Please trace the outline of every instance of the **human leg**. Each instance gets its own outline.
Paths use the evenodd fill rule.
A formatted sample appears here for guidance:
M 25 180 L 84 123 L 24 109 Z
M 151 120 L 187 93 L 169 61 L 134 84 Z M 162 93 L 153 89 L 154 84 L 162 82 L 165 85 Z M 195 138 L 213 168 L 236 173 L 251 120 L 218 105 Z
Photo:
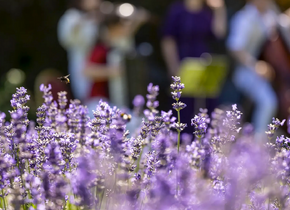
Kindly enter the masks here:
M 277 98 L 276 94 L 268 81 L 261 77 L 256 74 L 255 72 L 245 68 L 240 67 L 235 73 L 234 77 L 234 81 L 238 88 L 248 97 L 253 101 L 255 105 L 255 109 L 253 115 L 252 121 L 255 128 L 256 133 L 263 133 L 267 129 L 267 125 L 270 123 L 271 119 L 276 113 L 278 105 Z

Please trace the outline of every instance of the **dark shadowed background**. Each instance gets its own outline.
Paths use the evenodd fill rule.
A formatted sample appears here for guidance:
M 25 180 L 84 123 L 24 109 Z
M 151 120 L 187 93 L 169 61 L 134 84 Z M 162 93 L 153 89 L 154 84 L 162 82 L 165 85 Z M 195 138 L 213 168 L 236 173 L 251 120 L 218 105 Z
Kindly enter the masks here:
M 9 101 L 15 89 L 14 85 L 7 85 L 7 73 L 10 69 L 15 68 L 23 70 L 25 74 L 25 79 L 21 84 L 33 93 L 35 80 L 38 73 L 45 69 L 50 68 L 56 69 L 65 74 L 67 73 L 67 60 L 65 50 L 59 45 L 56 34 L 57 24 L 60 17 L 67 8 L 67 0 L 0 0 L 0 72 L 0 110 L 6 111 L 9 107 Z M 156 18 L 151 22 L 144 25 L 139 31 L 136 37 L 137 44 L 145 41 L 151 43 L 154 49 L 153 54 L 147 58 L 150 69 L 148 73 L 150 81 L 161 86 L 161 95 L 159 99 L 161 106 L 166 99 L 164 94 L 168 81 L 164 80 L 164 75 L 166 75 L 166 70 L 164 66 L 160 51 L 158 30 L 162 21 L 167 8 L 173 0 L 128 0 L 126 1 L 136 6 L 142 6 L 152 13 Z M 243 6 L 244 0 L 225 0 L 228 10 L 228 19 L 239 9 Z M 282 10 L 290 7 L 290 0 L 279 0 L 278 2 Z M 225 50 L 220 46 L 215 46 L 218 51 Z M 125 2 L 123 1 L 111 1 L 114 2 Z M 31 104 L 33 110 L 35 107 Z

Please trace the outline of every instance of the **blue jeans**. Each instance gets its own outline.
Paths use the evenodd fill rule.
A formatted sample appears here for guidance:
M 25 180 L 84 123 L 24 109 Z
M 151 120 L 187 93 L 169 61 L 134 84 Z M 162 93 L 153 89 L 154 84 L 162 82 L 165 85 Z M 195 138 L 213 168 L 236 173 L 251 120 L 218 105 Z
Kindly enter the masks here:
M 268 81 L 257 74 L 252 70 L 245 67 L 238 67 L 234 73 L 233 80 L 238 89 L 244 94 L 251 99 L 254 103 L 255 107 L 252 120 L 253 125 L 255 129 L 256 133 L 263 133 L 267 130 L 267 126 L 271 121 L 272 118 L 276 113 L 278 106 L 278 102 L 276 94 L 273 89 L 271 85 Z

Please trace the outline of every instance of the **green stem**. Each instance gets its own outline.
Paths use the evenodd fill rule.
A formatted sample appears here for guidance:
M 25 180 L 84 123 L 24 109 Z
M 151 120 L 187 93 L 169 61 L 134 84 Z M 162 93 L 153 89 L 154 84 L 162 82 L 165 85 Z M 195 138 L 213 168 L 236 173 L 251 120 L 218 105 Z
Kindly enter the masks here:
M 29 160 L 26 160 L 27 168 L 30 175 L 31 170 L 30 169 L 30 167 Z
M 22 181 L 22 186 L 24 189 L 25 185 L 22 175 L 22 171 L 20 165 L 19 152 L 20 154 L 19 149 L 20 148 L 17 148 L 16 159 L 16 164 L 18 169 L 20 173 L 21 183 Z M 23 204 L 23 209 L 26 210 L 27 208 L 26 204 Z
M 4 193 L 4 189 L 2 189 L 2 194 L 3 198 L 2 196 L 3 200 L 4 210 L 6 210 L 6 203 Z
M 136 170 L 135 168 L 135 173 L 139 173 L 138 172 L 140 168 L 140 163 L 144 148 L 144 144 L 141 149 L 141 151 L 138 158 L 137 163 Z
M 30 169 L 30 165 L 28 160 L 26 161 L 29 174 L 30 174 L 31 170 Z M 27 189 L 29 199 L 32 199 L 32 197 L 31 193 L 29 189 Z M 31 183 L 30 186 L 31 188 Z
M 117 164 L 117 166 L 115 170 L 114 177 L 114 183 L 113 190 L 114 188 L 113 192 L 117 191 L 116 190 L 117 180 L 117 172 L 119 168 L 119 164 Z
M 71 210 L 72 209 L 72 205 L 68 200 L 68 209 Z
M 109 195 L 106 199 L 106 203 L 105 208 L 106 210 L 110 209 L 108 208 L 109 206 L 109 199 L 110 201 Z
M 67 202 L 65 200 L 65 203 L 63 207 L 63 210 L 67 210 L 66 209 Z
M 176 198 L 178 195 L 178 187 L 179 189 L 178 182 L 178 171 L 176 168 Z
M 178 170 L 176 167 L 176 196 L 178 196 L 179 185 L 178 184 Z M 178 152 L 179 154 L 180 142 L 180 132 L 181 134 L 180 130 L 178 130 L 178 134 L 177 145 Z M 178 122 L 180 125 L 180 110 L 177 111 L 178 117 Z
M 100 198 L 100 204 L 99 209 L 101 210 L 102 208 L 102 203 L 104 196 L 104 189 L 101 193 Z
M 178 130 L 178 139 L 177 144 L 178 152 L 179 154 L 180 140 L 180 130 Z M 177 111 L 178 117 L 178 122 L 180 125 L 180 110 Z
M 95 186 L 93 190 L 94 190 L 94 197 L 95 203 L 94 201 L 94 206 L 97 206 L 96 201 L 98 192 L 97 191 L 97 186 Z

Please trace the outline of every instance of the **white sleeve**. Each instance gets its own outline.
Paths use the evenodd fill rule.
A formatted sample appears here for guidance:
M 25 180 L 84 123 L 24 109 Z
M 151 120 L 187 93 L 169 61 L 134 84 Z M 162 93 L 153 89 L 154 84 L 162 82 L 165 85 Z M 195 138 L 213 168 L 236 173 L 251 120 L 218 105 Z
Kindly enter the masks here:
M 122 64 L 123 58 L 122 60 L 123 56 L 122 52 L 118 51 L 120 50 L 113 49 L 108 53 L 107 58 L 108 65 L 117 66 Z
M 82 14 L 78 11 L 74 9 L 70 9 L 63 15 L 59 21 L 58 26 L 58 38 L 61 45 L 66 49 L 73 47 L 86 48 L 91 46 L 94 42 L 96 38 L 98 31 L 98 26 L 91 21 L 82 19 Z M 76 27 L 80 27 L 77 30 Z
M 245 12 L 237 12 L 239 13 L 235 15 L 231 21 L 230 28 L 230 32 L 226 43 L 229 50 L 236 51 L 244 49 L 245 45 L 249 38 L 249 28 L 248 17 L 243 13 Z

